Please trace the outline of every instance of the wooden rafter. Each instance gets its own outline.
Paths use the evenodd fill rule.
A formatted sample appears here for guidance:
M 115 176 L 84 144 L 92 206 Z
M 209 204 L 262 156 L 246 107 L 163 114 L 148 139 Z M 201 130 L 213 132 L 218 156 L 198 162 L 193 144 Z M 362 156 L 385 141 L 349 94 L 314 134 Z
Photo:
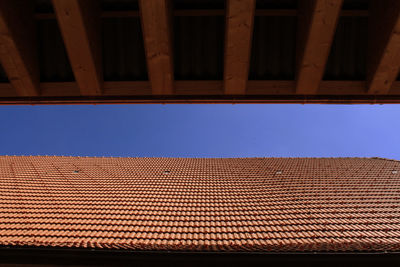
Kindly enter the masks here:
M 139 10 L 101 10 L 99 0 L 52 0 L 55 13 L 34 13 L 33 0 L 0 0 L 0 61 L 10 82 L 6 82 L 6 77 L 0 69 L 0 104 L 56 104 L 79 103 L 400 103 L 400 81 L 396 80 L 400 67 L 400 0 L 369 0 L 369 9 L 341 10 L 343 0 L 298 0 L 299 9 L 255 9 L 256 0 L 226 0 L 226 9 L 203 6 L 204 9 L 172 9 L 172 0 L 139 0 Z M 107 27 L 115 27 L 108 23 L 108 18 L 126 18 L 140 16 L 149 80 L 127 80 L 133 77 L 122 73 L 111 77 L 127 77 L 125 81 L 103 81 L 101 54 L 112 53 L 111 46 L 102 52 L 101 27 L 101 18 L 107 18 Z M 203 76 L 199 68 L 194 68 L 199 80 L 174 80 L 173 52 L 178 53 L 177 57 L 180 61 L 193 53 L 204 53 L 204 57 L 221 57 L 220 53 L 211 55 L 204 50 L 192 51 L 173 51 L 172 24 L 173 16 L 210 16 L 219 18 L 193 18 L 193 22 L 188 21 L 185 30 L 195 26 L 190 24 L 204 21 L 205 28 L 217 24 L 218 30 L 212 29 L 213 33 L 219 33 L 220 20 L 225 17 L 224 67 L 208 58 L 196 62 L 197 56 L 183 64 L 190 63 L 190 67 L 209 62 L 211 71 Z M 256 69 L 262 79 L 272 78 L 287 79 L 292 71 L 291 60 L 296 60 L 294 80 L 248 80 L 250 53 L 254 20 L 259 15 L 263 33 L 267 34 L 271 27 L 283 27 L 282 39 L 274 40 L 274 45 L 265 47 L 269 51 L 255 51 L 256 55 L 284 51 L 292 45 L 279 50 L 277 45 L 282 44 L 285 34 L 293 34 L 292 20 L 297 17 L 296 59 L 289 57 L 292 53 L 284 55 L 278 65 L 273 62 L 277 58 L 271 58 L 270 65 L 257 64 Z M 64 57 L 64 52 L 57 49 L 46 50 L 49 41 L 59 41 L 58 34 L 50 36 L 54 29 L 53 22 L 39 22 L 39 31 L 35 33 L 35 20 L 52 20 L 57 19 L 76 81 L 63 81 L 70 75 L 63 73 L 69 71 L 63 62 L 55 62 L 50 57 Z M 339 16 L 364 17 L 364 19 L 347 18 L 343 21 L 350 31 L 340 32 L 328 76 L 338 80 L 322 80 Z M 124 44 L 129 44 L 133 39 L 122 37 L 114 49 Z M 107 73 L 120 72 L 110 60 Z M 198 40 L 189 40 L 187 48 L 195 44 L 201 48 L 202 42 Z M 223 78 L 218 80 L 207 80 L 215 76 L 223 70 Z M 364 49 L 368 42 L 367 63 L 364 67 Z M 364 31 L 366 22 L 368 16 L 369 32 L 367 37 Z M 365 66 L 367 79 L 353 80 L 363 75 Z M 115 24 L 116 30 L 121 29 L 127 25 L 124 21 L 123 25 Z M 287 17 L 286 19 L 265 19 L 272 16 Z M 138 69 L 143 74 L 143 65 L 140 58 Z M 39 82 L 39 71 L 42 67 L 43 81 Z M 355 34 L 349 38 L 348 34 L 359 30 L 361 34 Z M 48 53 L 38 60 L 37 53 Z M 190 37 L 179 35 L 178 39 Z M 361 49 L 355 52 L 357 45 Z
M 245 1 L 247 0 L 227 0 L 226 21 L 225 44 L 224 75 L 224 90 L 225 94 L 241 95 L 246 93 L 246 88 L 250 62 L 251 46 L 254 20 L 255 6 L 255 0 Z
M 64 41 L 74 74 L 82 95 L 99 95 L 102 93 L 103 81 L 102 70 L 101 47 L 100 11 L 99 1 L 93 0 L 53 0 L 53 4 Z
M 369 24 L 370 36 L 373 37 L 369 39 L 368 48 L 367 81 L 369 94 L 387 94 L 389 91 L 399 72 L 400 64 L 400 1 L 396 0 L 375 0 L 370 2 L 370 17 Z
M 335 32 L 343 0 L 300 0 L 298 27 L 296 83 L 296 94 L 316 94 L 323 76 L 326 64 Z
M 166 0 L 140 0 L 139 3 L 142 28 L 143 33 L 149 79 L 151 84 L 152 93 L 156 95 L 168 95 L 173 94 L 174 90 L 173 54 L 172 51 L 172 7 L 170 1 Z
M 37 54 L 35 35 L 34 16 L 32 1 L 14 1 L 0 0 L 0 61 L 7 74 L 8 78 L 19 96 L 35 96 L 39 95 L 39 68 Z

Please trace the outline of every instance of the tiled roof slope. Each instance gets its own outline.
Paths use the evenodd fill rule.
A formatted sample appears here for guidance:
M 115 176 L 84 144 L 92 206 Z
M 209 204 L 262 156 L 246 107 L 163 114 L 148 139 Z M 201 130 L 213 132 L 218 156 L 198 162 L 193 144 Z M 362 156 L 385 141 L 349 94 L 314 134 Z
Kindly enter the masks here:
M 400 162 L 375 158 L 259 158 L 225 159 L 143 158 L 102 158 L 23 156 L 0 156 L 0 246 L 67 247 L 143 250 L 232 251 L 400 251 Z

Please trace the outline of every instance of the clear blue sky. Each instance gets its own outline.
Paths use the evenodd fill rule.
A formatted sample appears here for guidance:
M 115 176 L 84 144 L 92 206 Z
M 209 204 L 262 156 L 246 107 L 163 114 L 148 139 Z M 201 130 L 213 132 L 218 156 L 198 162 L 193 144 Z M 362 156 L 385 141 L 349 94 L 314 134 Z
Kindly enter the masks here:
M 176 157 L 337 157 L 370 157 L 374 156 L 400 159 L 400 105 L 241 105 L 87 105 L 53 106 L 0 106 L 0 155 L 59 155 L 92 156 Z

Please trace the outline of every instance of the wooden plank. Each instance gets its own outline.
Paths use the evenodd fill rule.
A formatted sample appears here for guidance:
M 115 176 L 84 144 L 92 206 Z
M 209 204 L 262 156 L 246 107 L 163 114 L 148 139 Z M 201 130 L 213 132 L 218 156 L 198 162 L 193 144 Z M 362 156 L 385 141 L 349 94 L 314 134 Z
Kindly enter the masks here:
M 388 94 L 391 95 L 400 95 L 400 81 L 396 81 L 394 82 L 393 82 L 392 86 Z
M 180 9 L 172 11 L 174 16 L 225 16 L 225 9 Z M 294 17 L 298 15 L 298 9 L 255 9 L 255 16 L 283 16 Z M 139 12 L 135 10 L 120 10 L 116 11 L 104 11 L 100 14 L 102 18 L 120 18 L 139 17 Z M 369 14 L 368 10 L 356 10 L 343 10 L 340 12 L 340 16 L 345 17 L 368 17 Z M 35 18 L 39 20 L 48 20 L 56 18 L 55 14 L 51 13 L 36 13 Z
M 199 80 L 195 81 L 191 80 L 180 80 L 175 82 L 176 91 L 175 95 L 197 95 L 200 93 L 203 95 L 222 95 L 223 93 L 223 81 L 219 80 Z
M 57 97 L 38 97 L 34 98 L 28 97 L 18 97 L 0 98 L 0 105 L 39 105 L 88 104 L 96 105 L 99 104 L 400 104 L 400 96 L 378 95 L 365 95 L 347 97 L 330 95 L 318 96 L 293 95 L 271 96 L 251 96 L 247 95 L 239 96 L 223 95 L 202 97 L 194 96 L 157 96 L 153 95 L 143 96 L 134 95 L 130 96 L 90 96 L 68 97 L 63 98 Z
M 58 96 L 56 97 L 76 96 L 80 96 L 81 94 L 80 92 L 79 87 L 76 82 L 42 82 L 41 84 L 40 82 L 41 94 L 42 96 L 51 97 Z
M 367 75 L 368 93 L 371 94 L 387 94 L 389 91 L 399 72 L 400 64 L 400 1 L 396 0 L 375 0 L 370 3 L 369 33 L 368 52 Z
M 180 80 L 175 82 L 175 96 L 223 96 L 223 80 Z M 295 92 L 295 81 L 283 80 L 249 80 L 247 88 L 247 95 L 258 96 L 293 96 Z M 104 91 L 103 96 L 147 96 L 152 95 L 150 81 L 108 81 L 104 83 Z M 366 95 L 366 81 L 346 81 L 336 80 L 334 81 L 322 81 L 317 95 L 351 96 Z M 62 97 L 79 96 L 80 94 L 78 86 L 76 82 L 45 82 L 39 84 L 42 92 L 42 96 L 55 96 Z M 14 96 L 10 93 L 6 94 L 12 86 L 8 83 L 0 83 L 0 98 Z M 391 90 L 392 95 L 400 95 L 400 82 L 395 82 Z
M 322 81 L 321 80 L 320 86 L 318 90 L 318 95 L 327 95 L 338 96 L 361 95 L 365 95 L 366 86 L 366 82 L 364 81 L 350 81 L 344 80 L 346 81 L 334 80 L 332 81 L 326 80 Z
M 100 8 L 99 1 L 93 0 L 52 0 L 53 4 L 69 58 L 74 75 L 80 89 L 81 95 L 101 95 L 103 84 L 101 50 L 101 39 Z
M 148 96 L 152 94 L 150 83 L 151 82 L 145 81 L 107 81 L 104 85 L 104 95 L 113 96 L 133 95 L 144 96 Z
M 172 6 L 169 0 L 140 0 L 139 4 L 141 21 L 147 64 L 149 78 L 151 85 L 153 95 L 170 95 L 174 93 L 174 81 L 172 43 Z
M 293 94 L 295 87 L 295 81 L 271 80 L 248 81 L 248 94 L 240 96 L 222 94 L 222 80 L 215 80 L 211 81 L 176 81 L 176 95 L 168 96 L 159 96 L 151 95 L 150 82 L 146 81 L 131 81 L 105 82 L 103 96 L 81 96 L 76 82 L 62 82 L 40 83 L 43 92 L 40 97 L 17 97 L 11 90 L 11 83 L 0 83 L 0 105 L 17 104 L 97 104 L 160 103 L 164 104 L 169 103 L 206 103 L 210 104 L 215 103 L 299 103 L 304 104 L 308 103 L 321 104 L 378 104 L 400 103 L 400 81 L 394 82 L 389 95 L 371 95 L 367 94 L 365 81 L 322 81 L 319 90 L 319 94 L 307 96 Z
M 269 80 L 249 80 L 248 83 L 246 95 L 293 95 L 295 92 L 295 82 L 293 81 Z
M 91 104 L 112 103 L 116 100 L 131 99 L 125 101 L 128 103 L 177 103 L 187 100 L 188 103 L 315 103 L 341 103 L 345 104 L 360 103 L 400 103 L 400 81 L 395 81 L 388 95 L 384 95 L 383 98 L 378 95 L 371 95 L 367 94 L 366 85 L 366 81 L 322 81 L 317 95 L 307 96 L 295 95 L 295 81 L 279 80 L 250 80 L 248 83 L 247 94 L 242 96 L 228 95 L 223 94 L 223 80 L 198 81 L 188 80 L 176 81 L 176 93 L 171 96 L 153 96 L 156 98 L 151 98 L 152 95 L 149 81 L 116 81 L 104 82 L 104 94 L 98 98 L 92 98 Z M 86 103 L 87 98 L 83 98 L 80 94 L 79 88 L 76 82 L 46 82 L 40 83 L 41 93 L 41 99 L 38 103 L 34 98 L 25 98 L 17 96 L 10 83 L 0 83 L 0 104 L 33 104 L 46 103 L 51 104 Z
M 266 95 L 275 96 L 282 95 L 291 96 L 295 94 L 295 88 L 296 84 L 295 81 L 266 80 L 249 80 L 248 85 L 247 95 Z M 320 86 L 318 90 L 318 95 L 346 96 L 357 95 L 365 95 L 365 91 L 366 85 L 365 81 L 321 81 Z
M 337 24 L 343 0 L 305 0 L 300 2 L 298 25 L 296 75 L 296 94 L 316 94 L 323 76 Z
M 246 89 L 250 62 L 251 46 L 254 20 L 255 4 L 255 0 L 228 0 L 226 10 L 225 50 L 224 61 L 224 90 L 225 94 L 241 95 L 246 93 Z
M 11 83 L 0 83 L 0 98 L 5 97 L 16 97 L 18 96 L 17 91 L 16 91 Z
M 23 96 L 39 96 L 39 69 L 36 45 L 34 15 L 32 1 L 14 1 L 0 0 L 0 61 L 12 85 L 15 89 L 18 95 Z

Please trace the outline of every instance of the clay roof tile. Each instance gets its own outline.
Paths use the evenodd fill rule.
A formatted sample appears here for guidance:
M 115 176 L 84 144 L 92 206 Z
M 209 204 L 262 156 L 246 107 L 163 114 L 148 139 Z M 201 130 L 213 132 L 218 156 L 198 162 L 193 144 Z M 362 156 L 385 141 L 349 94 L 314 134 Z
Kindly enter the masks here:
M 393 251 L 400 249 L 400 162 L 381 158 L 185 158 L 127 158 L 44 156 L 0 156 L 0 246 L 13 246 L 62 247 L 140 250 L 283 251 Z

